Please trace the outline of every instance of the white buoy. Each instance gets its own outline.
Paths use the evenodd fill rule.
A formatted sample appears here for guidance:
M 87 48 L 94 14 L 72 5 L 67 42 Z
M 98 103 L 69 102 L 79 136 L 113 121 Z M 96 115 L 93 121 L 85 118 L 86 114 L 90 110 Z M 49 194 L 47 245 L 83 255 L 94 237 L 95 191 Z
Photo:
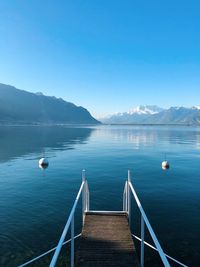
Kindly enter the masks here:
M 165 170 L 169 169 L 170 166 L 168 161 L 164 160 L 162 163 L 162 169 Z
M 48 168 L 49 164 L 48 160 L 45 158 L 41 158 L 39 161 L 39 166 L 41 169 L 45 169 Z

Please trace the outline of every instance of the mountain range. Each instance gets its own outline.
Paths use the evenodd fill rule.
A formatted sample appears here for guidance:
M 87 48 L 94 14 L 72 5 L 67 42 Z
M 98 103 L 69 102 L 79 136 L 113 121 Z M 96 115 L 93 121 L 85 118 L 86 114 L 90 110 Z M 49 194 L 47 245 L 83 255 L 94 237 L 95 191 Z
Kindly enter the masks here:
M 190 108 L 186 107 L 178 107 L 162 108 L 155 105 L 142 105 L 132 109 L 127 112 L 113 114 L 100 119 L 100 122 L 91 116 L 87 109 L 66 101 L 61 98 L 57 98 L 53 96 L 46 96 L 41 93 L 32 93 L 18 89 L 12 86 L 0 83 L 0 124 L 97 124 L 101 123 L 110 124 L 166 124 L 195 125 L 200 125 L 200 106 L 194 106 Z
M 65 101 L 61 98 L 46 96 L 41 93 L 32 93 L 22 90 L 16 88 L 12 86 L 0 83 L 0 123 L 3 124 L 43 124 L 97 124 L 101 123 L 91 116 L 87 109 L 77 106 L 72 103 Z
M 129 111 L 130 112 L 117 113 L 100 119 L 101 122 L 108 124 L 170 124 L 191 125 L 200 125 L 200 106 L 195 106 L 190 108 L 184 107 L 171 107 L 167 109 L 162 108 L 154 105 L 147 105 L 145 106 L 139 106 Z

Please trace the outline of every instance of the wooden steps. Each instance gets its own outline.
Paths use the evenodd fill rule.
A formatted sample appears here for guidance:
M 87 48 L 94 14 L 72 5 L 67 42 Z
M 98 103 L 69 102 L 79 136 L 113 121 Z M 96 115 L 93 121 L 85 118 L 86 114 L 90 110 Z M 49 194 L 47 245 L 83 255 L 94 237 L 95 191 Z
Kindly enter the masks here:
M 116 266 L 121 267 L 138 267 L 139 265 L 134 245 L 129 227 L 126 213 L 90 212 L 85 213 L 85 220 L 80 240 L 80 244 L 76 254 L 76 267 L 112 267 Z

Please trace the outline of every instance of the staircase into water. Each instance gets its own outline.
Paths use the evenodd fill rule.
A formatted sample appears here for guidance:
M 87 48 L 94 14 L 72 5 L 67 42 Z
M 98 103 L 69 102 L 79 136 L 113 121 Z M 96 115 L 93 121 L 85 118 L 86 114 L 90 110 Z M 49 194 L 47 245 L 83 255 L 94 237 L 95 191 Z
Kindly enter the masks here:
M 63 246 L 68 243 L 71 243 L 70 262 L 70 267 L 145 267 L 145 245 L 157 251 L 164 266 L 169 267 L 171 266 L 169 262 L 172 262 L 184 267 L 189 267 L 170 256 L 165 254 L 152 228 L 131 181 L 131 174 L 128 170 L 128 178 L 125 183 L 123 195 L 123 209 L 120 211 L 94 211 L 90 210 L 90 197 L 88 183 L 85 176 L 85 172 L 83 169 L 82 174 L 82 182 L 78 193 L 67 221 L 57 246 L 17 267 L 30 266 L 38 260 L 53 252 L 55 252 L 48 267 L 55 267 L 57 263 L 59 255 Z M 131 200 L 132 196 L 135 201 L 140 212 L 141 218 L 141 233 L 140 237 L 133 234 L 130 229 L 131 215 Z M 74 218 L 77 205 L 82 196 L 82 217 L 83 223 L 82 232 L 75 236 L 74 225 Z M 154 246 L 145 241 L 145 228 L 147 229 L 154 243 Z M 140 240 L 140 250 L 139 257 L 135 249 L 134 240 Z M 65 238 L 70 228 L 71 234 L 71 238 L 65 242 Z M 79 245 L 75 252 L 75 240 L 79 238 Z
M 99 212 L 86 212 L 84 224 L 80 239 L 80 244 L 76 254 L 75 266 L 78 267 L 105 267 L 109 266 L 124 267 L 130 266 L 139 267 L 138 259 L 128 223 L 127 212 L 107 212 L 101 211 Z

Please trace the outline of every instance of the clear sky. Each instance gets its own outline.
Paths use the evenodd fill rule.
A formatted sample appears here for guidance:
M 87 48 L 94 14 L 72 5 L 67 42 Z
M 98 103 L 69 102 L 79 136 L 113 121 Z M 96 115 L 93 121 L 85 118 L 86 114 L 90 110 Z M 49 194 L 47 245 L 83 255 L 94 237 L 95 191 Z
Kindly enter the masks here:
M 135 106 L 142 104 L 156 104 L 164 107 L 186 105 L 184 106 L 200 105 L 200 0 L 186 0 L 78 0 L 0 0 L 0 82 L 13 85 L 18 88 L 33 92 L 42 92 L 46 94 L 64 98 L 66 100 L 85 107 L 97 117 L 108 113 L 126 111 Z

